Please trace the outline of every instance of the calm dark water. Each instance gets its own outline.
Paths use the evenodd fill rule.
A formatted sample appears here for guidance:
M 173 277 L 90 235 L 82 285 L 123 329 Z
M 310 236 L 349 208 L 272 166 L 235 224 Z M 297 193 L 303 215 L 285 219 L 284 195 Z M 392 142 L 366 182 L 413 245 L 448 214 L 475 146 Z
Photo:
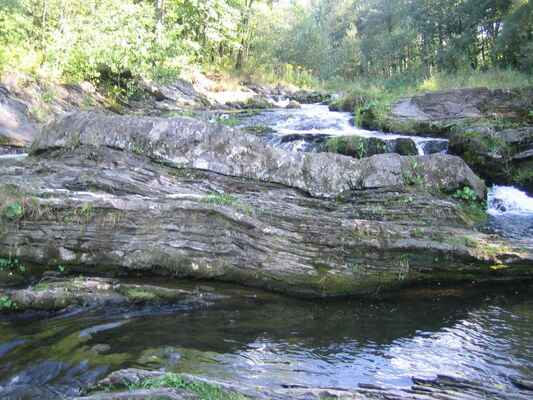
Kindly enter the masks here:
M 511 393 L 518 390 L 509 382 L 509 375 L 533 379 L 533 284 L 505 288 L 469 288 L 432 291 L 413 291 L 393 300 L 372 303 L 349 300 L 324 303 L 302 301 L 225 286 L 215 289 L 226 297 L 200 309 L 155 310 L 103 313 L 38 320 L 0 321 L 0 399 L 27 393 L 30 398 L 57 398 L 61 394 L 74 395 L 81 386 L 95 381 L 109 371 L 127 367 L 137 367 L 198 374 L 224 380 L 238 379 L 259 385 L 299 384 L 322 387 L 356 388 L 361 382 L 409 387 L 412 376 L 429 377 L 445 374 L 482 381 L 487 384 L 506 388 Z

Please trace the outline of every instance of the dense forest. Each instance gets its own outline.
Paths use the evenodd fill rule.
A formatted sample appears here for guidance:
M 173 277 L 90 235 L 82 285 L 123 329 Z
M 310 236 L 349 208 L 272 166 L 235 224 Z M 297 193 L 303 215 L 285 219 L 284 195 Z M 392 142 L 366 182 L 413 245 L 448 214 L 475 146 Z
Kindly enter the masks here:
M 471 70 L 480 71 L 497 68 L 513 69 L 530 73 L 533 67 L 533 4 L 526 0 L 313 0 L 307 1 L 256 0 L 0 0 L 0 70 L 15 69 L 68 81 L 95 80 L 107 72 L 129 73 L 157 80 L 170 79 L 178 75 L 184 66 L 197 65 L 212 69 L 262 72 L 266 76 L 286 78 L 300 84 L 310 84 L 319 80 L 396 79 L 407 80 L 426 78 L 434 72 L 458 73 Z

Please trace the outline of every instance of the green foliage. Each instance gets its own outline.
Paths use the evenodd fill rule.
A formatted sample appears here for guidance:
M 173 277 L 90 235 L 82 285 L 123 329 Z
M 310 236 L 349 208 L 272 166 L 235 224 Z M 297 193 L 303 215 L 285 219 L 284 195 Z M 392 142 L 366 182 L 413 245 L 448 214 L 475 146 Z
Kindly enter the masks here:
M 0 271 L 2 271 L 12 273 L 19 273 L 23 274 L 27 272 L 27 267 L 16 258 L 9 257 L 7 258 L 0 258 Z
M 414 157 L 409 157 L 409 167 L 402 172 L 402 173 L 405 184 L 409 186 L 415 186 L 420 187 L 424 185 L 425 183 L 424 177 L 420 171 L 420 167 L 416 158 Z
M 367 139 L 356 136 L 351 137 L 336 137 L 328 139 L 326 143 L 326 147 L 328 152 L 337 153 L 339 154 L 355 156 L 360 159 L 367 156 Z
M 454 198 L 462 200 L 466 202 L 475 202 L 479 199 L 475 191 L 469 187 L 466 186 L 462 189 L 460 189 L 456 191 L 453 195 Z
M 195 63 L 222 65 L 235 58 L 240 49 L 248 43 L 250 2 L 237 0 L 185 0 L 181 1 L 113 0 L 1 0 L 0 15 L 0 69 L 8 69 L 61 78 L 71 81 L 89 80 L 110 85 L 107 90 L 130 91 L 126 84 L 134 77 L 140 76 L 163 81 L 175 79 L 185 66 Z M 119 80 L 108 78 L 121 76 Z
M 189 391 L 197 395 L 200 400 L 244 400 L 247 398 L 239 394 L 224 390 L 220 387 L 209 383 L 198 381 L 194 381 L 184 378 L 179 375 L 171 373 L 167 373 L 161 377 L 156 378 L 152 378 L 145 380 L 139 384 L 130 386 L 130 390 L 141 389 L 168 388 L 181 389 Z
M 457 190 L 453 195 L 454 198 L 459 200 L 463 202 L 463 210 L 470 220 L 474 223 L 480 223 L 485 221 L 487 217 L 486 208 L 487 210 L 486 201 L 480 201 L 476 193 L 472 188 L 466 186 L 461 189 Z
M 252 48 L 252 57 L 264 64 L 268 63 L 300 65 L 322 79 L 333 80 L 338 78 L 353 81 L 360 77 L 394 81 L 402 85 L 412 84 L 430 77 L 425 86 L 439 85 L 430 79 L 439 72 L 449 75 L 466 75 L 471 71 L 482 71 L 499 68 L 511 68 L 529 73 L 533 72 L 533 4 L 525 0 L 504 1 L 498 0 L 463 0 L 459 2 L 452 0 L 318 0 L 304 5 L 300 2 L 293 2 L 288 6 L 265 9 L 256 16 L 257 32 Z M 478 84 L 471 80 L 468 85 Z
M 16 201 L 14 202 L 9 204 L 4 208 L 3 213 L 6 218 L 10 220 L 17 220 L 21 219 L 24 215 L 24 208 L 23 206 L 20 202 Z
M 9 311 L 17 309 L 17 306 L 15 302 L 8 297 L 6 296 L 1 296 L 0 299 L 0 311 Z
M 210 194 L 204 198 L 203 202 L 210 204 L 227 206 L 231 206 L 237 203 L 238 200 L 236 198 L 229 194 L 220 194 L 216 193 L 214 194 Z

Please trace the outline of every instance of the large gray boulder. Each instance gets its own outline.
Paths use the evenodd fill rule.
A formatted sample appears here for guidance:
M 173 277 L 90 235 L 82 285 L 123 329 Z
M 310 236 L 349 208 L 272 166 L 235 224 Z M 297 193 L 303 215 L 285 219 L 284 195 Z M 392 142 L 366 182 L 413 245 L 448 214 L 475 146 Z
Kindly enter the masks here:
M 11 94 L 11 92 L 5 87 L 0 84 L 0 155 L 2 147 L 23 148 L 31 143 L 38 130 L 37 125 L 31 120 L 28 106 Z
M 48 125 L 32 145 L 32 153 L 37 154 L 56 148 L 76 148 L 82 146 L 107 147 L 145 156 L 154 161 L 177 168 L 190 168 L 210 171 L 229 176 L 245 177 L 265 182 L 274 182 L 303 190 L 314 196 L 334 197 L 350 189 L 400 188 L 406 185 L 406 175 L 417 174 L 426 185 L 450 192 L 468 186 L 474 189 L 480 198 L 484 197 L 485 189 L 483 182 L 457 157 L 438 155 L 417 158 L 416 166 L 412 159 L 393 154 L 379 155 L 361 160 L 330 154 L 305 154 L 288 152 L 266 145 L 257 137 L 217 125 L 190 118 L 176 118 L 172 119 L 105 115 L 87 112 L 69 114 Z
M 401 118 L 419 121 L 428 121 L 486 117 L 497 114 L 507 117 L 513 117 L 522 118 L 528 115 L 533 106 L 533 87 L 519 89 L 500 89 L 492 90 L 484 88 L 462 89 L 427 93 L 403 99 L 392 105 L 391 112 L 394 118 Z
M 359 160 L 334 154 L 295 154 L 270 147 L 254 136 L 188 118 L 171 119 L 120 117 L 78 112 L 61 118 L 46 128 L 32 146 L 33 155 L 25 160 L 0 160 L 0 255 L 19 258 L 28 265 L 73 266 L 86 273 L 103 269 L 110 273 L 129 272 L 228 281 L 304 296 L 375 295 L 410 285 L 462 280 L 524 279 L 533 272 L 532 244 L 528 241 L 513 243 L 472 230 L 473 216 L 470 206 L 448 195 L 468 185 L 483 199 L 486 188 L 460 158 L 449 156 L 404 157 L 388 154 Z

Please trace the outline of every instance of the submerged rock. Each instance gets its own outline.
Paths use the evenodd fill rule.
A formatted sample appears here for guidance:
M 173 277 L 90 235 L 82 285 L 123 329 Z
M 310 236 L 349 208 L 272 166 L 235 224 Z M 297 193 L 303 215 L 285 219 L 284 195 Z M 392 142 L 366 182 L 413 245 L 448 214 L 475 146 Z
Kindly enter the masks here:
M 158 304 L 186 302 L 201 302 L 209 298 L 213 299 L 217 296 L 180 289 L 175 289 L 151 285 L 130 284 L 114 279 L 80 277 L 76 278 L 60 278 L 52 280 L 44 279 L 37 284 L 23 289 L 0 289 L 0 297 L 4 299 L 10 299 L 13 305 L 7 310 L 0 310 L 4 311 L 19 312 L 31 310 L 36 311 L 59 311 L 67 308 L 78 307 L 93 307 L 114 305 L 143 304 Z
M 470 228 L 480 211 L 473 205 L 454 199 L 449 195 L 467 186 L 482 200 L 485 196 L 485 187 L 460 158 L 444 155 L 413 157 L 385 154 L 359 160 L 334 154 L 290 153 L 267 145 L 255 136 L 188 118 L 169 119 L 109 116 L 90 113 L 71 114 L 48 126 L 32 146 L 33 155 L 25 160 L 0 160 L 0 210 L 19 203 L 26 205 L 8 218 L 3 214 L 0 241 L 0 256 L 11 254 L 29 263 L 73 266 L 89 272 L 97 265 L 109 272 L 134 271 L 161 275 L 229 281 L 304 296 L 372 295 L 416 283 L 431 284 L 441 281 L 509 279 L 531 277 L 533 262 L 531 243 L 512 243 L 497 237 L 480 234 Z

